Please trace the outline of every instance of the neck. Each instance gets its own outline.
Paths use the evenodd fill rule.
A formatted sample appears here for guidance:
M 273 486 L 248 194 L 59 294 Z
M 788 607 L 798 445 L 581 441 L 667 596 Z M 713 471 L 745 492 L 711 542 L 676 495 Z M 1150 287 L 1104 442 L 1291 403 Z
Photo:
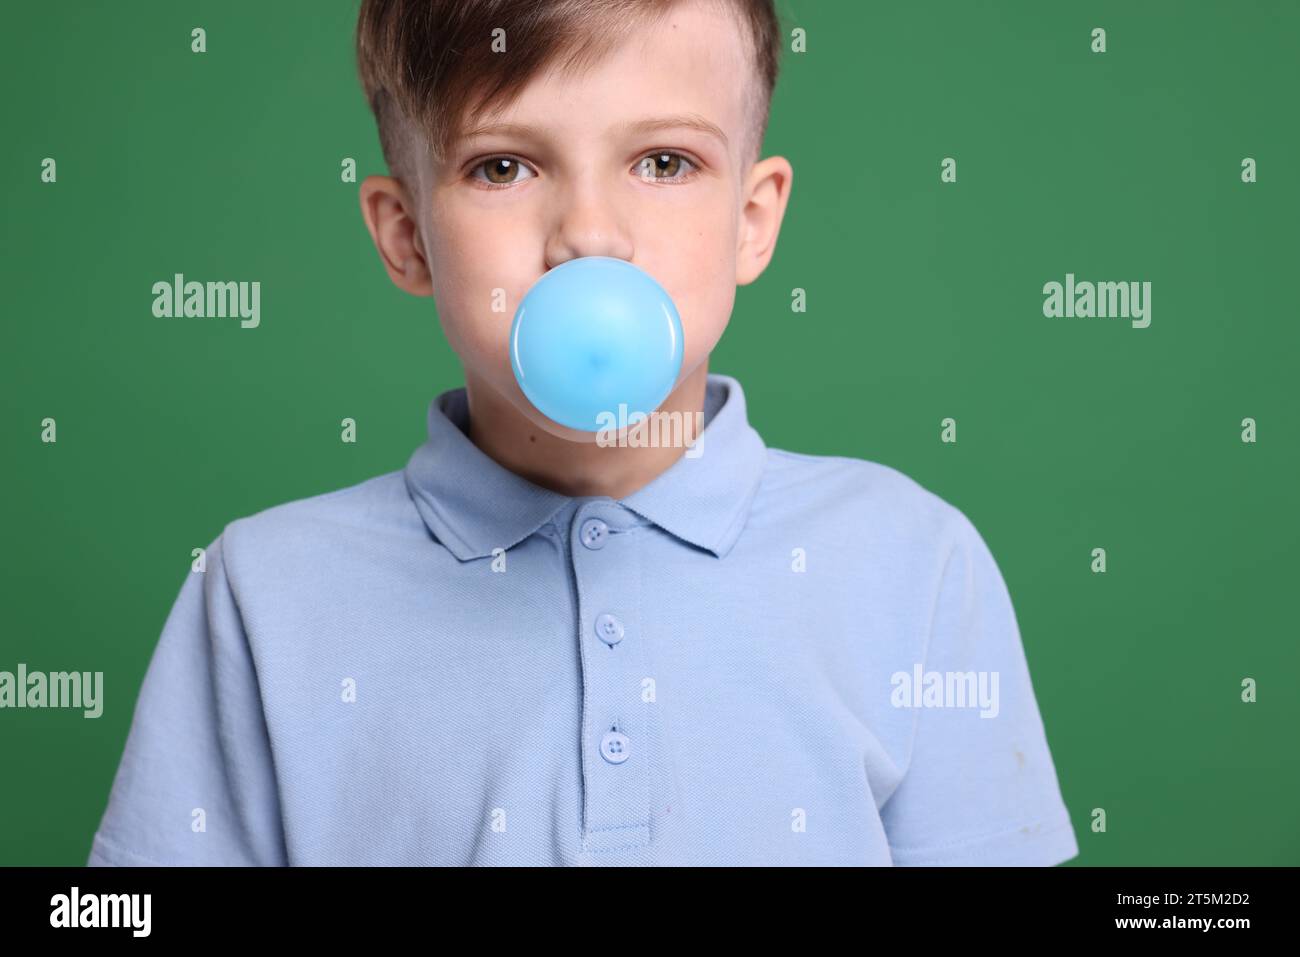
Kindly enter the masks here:
M 512 402 L 466 368 L 466 387 L 469 412 L 469 439 L 495 462 L 534 484 L 571 497 L 605 496 L 621 500 L 645 486 L 673 465 L 686 451 L 684 445 L 606 445 L 566 440 L 535 426 Z M 661 413 L 679 413 L 691 439 L 698 437 L 697 423 L 701 426 L 708 372 L 706 359 L 692 374 L 682 381 L 657 409 Z M 648 425 L 641 427 L 643 434 L 648 433 Z

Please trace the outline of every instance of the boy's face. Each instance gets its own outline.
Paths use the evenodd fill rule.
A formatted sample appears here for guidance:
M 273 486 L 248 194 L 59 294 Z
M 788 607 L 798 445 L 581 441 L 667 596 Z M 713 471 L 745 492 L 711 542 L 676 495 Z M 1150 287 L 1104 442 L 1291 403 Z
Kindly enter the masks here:
M 545 272 L 573 258 L 598 255 L 626 259 L 662 284 L 678 308 L 684 331 L 684 358 L 677 384 L 702 384 L 709 356 L 730 318 L 736 287 L 753 281 L 770 260 L 792 180 L 790 165 L 779 156 L 748 165 L 751 118 L 748 102 L 757 78 L 740 25 L 730 13 L 689 4 L 671 11 L 660 24 L 641 30 L 583 75 L 570 77 L 544 70 L 501 113 L 471 118 L 440 164 L 426 160 L 413 187 L 385 177 L 369 177 L 362 186 L 362 209 L 393 281 L 409 292 L 433 296 L 444 332 L 463 364 L 469 390 L 491 389 L 536 427 L 572 441 L 591 441 L 595 435 L 568 429 L 544 417 L 524 396 L 512 374 L 507 343 L 514 312 L 529 287 Z M 635 123 L 690 116 L 717 127 L 719 135 L 677 123 L 657 129 L 637 129 Z M 532 128 L 474 133 L 503 123 Z M 482 406 L 506 407 L 494 397 Z M 504 311 L 492 310 L 504 298 Z

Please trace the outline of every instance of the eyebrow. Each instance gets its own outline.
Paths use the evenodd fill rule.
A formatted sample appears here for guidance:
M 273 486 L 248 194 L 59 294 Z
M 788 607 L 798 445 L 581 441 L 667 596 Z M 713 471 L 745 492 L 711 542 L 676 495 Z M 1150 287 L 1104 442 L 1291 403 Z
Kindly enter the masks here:
M 648 118 L 619 124 L 615 129 L 620 132 L 639 135 L 681 128 L 692 129 L 713 137 L 720 141 L 724 147 L 728 147 L 728 138 L 720 127 L 699 114 L 685 114 Z M 460 135 L 457 141 L 464 141 L 474 137 L 494 134 L 524 138 L 542 139 L 546 135 L 543 128 L 525 124 L 501 123 L 476 127 Z

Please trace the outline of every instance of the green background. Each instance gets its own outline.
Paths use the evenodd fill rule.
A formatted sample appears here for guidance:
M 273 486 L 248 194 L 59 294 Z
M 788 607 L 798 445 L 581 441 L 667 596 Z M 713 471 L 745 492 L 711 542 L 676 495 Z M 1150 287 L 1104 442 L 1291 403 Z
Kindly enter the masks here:
M 807 29 L 807 53 L 785 53 L 764 154 L 789 157 L 796 175 L 776 258 L 759 282 L 739 290 L 733 321 L 709 366 L 743 382 L 754 424 L 771 447 L 871 459 L 898 468 L 967 513 L 990 545 L 1012 594 L 1046 728 L 1082 852 L 1071 864 L 1300 864 L 1296 587 L 1300 510 L 1296 503 L 1297 176 L 1298 3 L 867 3 L 779 0 L 784 26 Z M 340 159 L 355 156 L 360 175 L 384 171 L 373 124 L 355 78 L 351 47 L 357 1 L 14 4 L 0 36 L 4 88 L 2 392 L 3 623 L 0 669 L 104 671 L 106 709 L 97 721 L 70 710 L 0 710 L 0 864 L 83 864 L 104 806 L 148 660 L 192 556 L 234 518 L 400 468 L 423 438 L 428 401 L 463 380 L 428 300 L 405 296 L 387 280 L 359 216 L 356 185 L 339 182 Z M 153 318 L 151 285 L 173 275 L 262 281 L 262 324 Z M 1070 272 L 1080 279 L 1152 281 L 1152 324 L 1042 316 L 1042 285 Z M 941 444 L 939 421 L 957 418 L 959 443 Z M 357 444 L 338 441 L 342 417 L 358 420 Z M 958 183 L 940 183 L 940 160 L 957 158 Z M 208 53 L 190 53 L 192 27 L 207 29 Z M 58 444 L 39 441 L 44 416 L 58 420 Z M 39 181 L 45 156 L 58 160 L 58 184 Z M 1258 160 L 1258 183 L 1240 182 L 1244 156 Z M 1240 681 L 1258 680 L 1259 702 L 1241 703 Z M 1107 29 L 1108 52 L 1089 52 L 1094 26 Z M 1108 550 L 1108 572 L 1090 572 L 1092 548 Z M 1242 444 L 1240 421 L 1257 419 L 1258 443 Z M 807 289 L 808 312 L 790 312 L 792 288 Z M 1107 810 L 1107 833 L 1090 831 L 1094 807 Z

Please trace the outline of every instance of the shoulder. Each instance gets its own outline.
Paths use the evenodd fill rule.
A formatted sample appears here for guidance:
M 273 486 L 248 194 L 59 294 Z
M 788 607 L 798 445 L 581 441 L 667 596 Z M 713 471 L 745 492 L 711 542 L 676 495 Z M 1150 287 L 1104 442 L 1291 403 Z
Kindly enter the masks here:
M 962 510 L 899 469 L 875 461 L 853 457 L 805 454 L 770 447 L 761 493 L 765 507 L 803 512 L 799 517 L 809 521 L 817 515 L 830 515 L 847 534 L 866 536 L 879 543 L 924 544 L 947 551 L 978 533 Z
M 365 551 L 377 537 L 390 538 L 423 529 L 411 502 L 402 470 L 392 471 L 343 488 L 278 504 L 227 523 L 215 543 L 230 574 L 263 572 L 283 576 L 310 563 L 319 569 L 323 562 L 333 561 L 348 552 Z

